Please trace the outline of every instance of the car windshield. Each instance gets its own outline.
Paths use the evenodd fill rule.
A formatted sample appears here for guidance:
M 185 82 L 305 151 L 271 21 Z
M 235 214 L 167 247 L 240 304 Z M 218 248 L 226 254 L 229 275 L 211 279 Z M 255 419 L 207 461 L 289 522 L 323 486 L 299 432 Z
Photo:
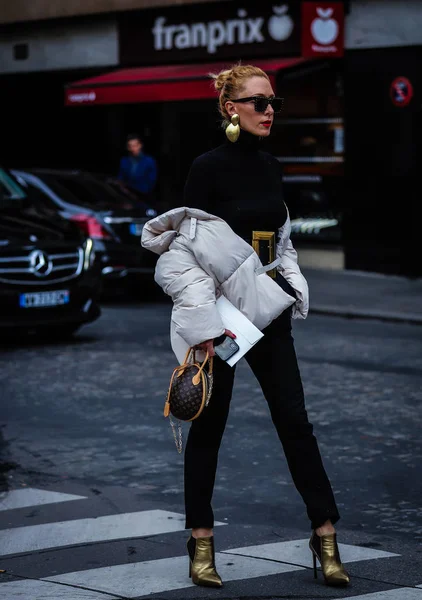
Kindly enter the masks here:
M 50 182 L 54 181 L 62 188 L 68 190 L 73 197 L 77 199 L 77 204 L 93 210 L 105 210 L 116 209 L 131 210 L 135 208 L 136 204 L 127 197 L 113 189 L 109 184 L 86 177 L 60 175 L 54 175 L 44 179 L 50 186 Z M 65 197 L 63 200 L 68 201 Z
M 10 200 L 20 200 L 25 199 L 27 195 L 22 187 L 8 174 L 4 170 L 0 168 L 0 198 Z
M 102 176 L 103 181 L 114 189 L 117 193 L 122 194 L 126 196 L 131 200 L 146 207 L 148 205 L 145 201 L 145 194 L 141 192 L 130 186 L 124 182 L 114 177 L 106 176 Z
M 38 177 L 43 183 L 47 185 L 50 190 L 62 201 L 74 205 L 78 205 L 82 203 L 79 198 L 73 194 L 65 187 L 61 185 L 57 182 L 55 178 L 47 175 L 35 173 L 36 177 Z

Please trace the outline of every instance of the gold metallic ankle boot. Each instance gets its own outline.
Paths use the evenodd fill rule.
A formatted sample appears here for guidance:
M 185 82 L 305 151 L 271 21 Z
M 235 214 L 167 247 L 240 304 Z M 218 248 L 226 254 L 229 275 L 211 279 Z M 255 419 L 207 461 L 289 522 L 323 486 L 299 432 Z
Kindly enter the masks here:
M 214 587 L 222 587 L 223 583 L 215 568 L 215 557 L 213 537 L 194 538 L 191 536 L 187 542 L 187 546 L 190 560 L 189 569 L 189 575 L 192 579 L 193 583 L 199 586 Z
M 330 586 L 340 586 L 347 585 L 350 581 L 349 576 L 341 562 L 335 533 L 318 536 L 314 530 L 309 543 L 313 558 L 314 578 L 317 579 L 317 571 L 316 558 L 319 560 L 326 584 Z

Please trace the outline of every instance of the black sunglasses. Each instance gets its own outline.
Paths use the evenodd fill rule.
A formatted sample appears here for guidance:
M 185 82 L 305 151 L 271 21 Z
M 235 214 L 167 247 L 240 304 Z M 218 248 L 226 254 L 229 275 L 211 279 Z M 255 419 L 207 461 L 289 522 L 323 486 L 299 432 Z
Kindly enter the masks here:
M 281 98 L 272 96 L 268 97 L 258 96 L 251 96 L 253 97 L 240 98 L 231 101 L 234 102 L 245 103 L 253 101 L 254 103 L 254 107 L 256 112 L 262 113 L 267 110 L 268 105 L 271 105 L 273 109 L 276 113 L 281 111 L 283 107 L 284 102 L 284 98 Z

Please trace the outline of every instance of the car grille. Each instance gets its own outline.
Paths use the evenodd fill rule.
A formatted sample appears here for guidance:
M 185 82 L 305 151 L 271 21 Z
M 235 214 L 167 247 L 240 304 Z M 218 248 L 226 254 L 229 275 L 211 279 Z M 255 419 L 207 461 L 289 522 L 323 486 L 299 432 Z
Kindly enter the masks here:
M 67 281 L 76 277 L 82 272 L 84 260 L 84 252 L 82 248 L 78 248 L 72 251 L 67 248 L 64 251 L 56 250 L 50 252 L 36 249 L 32 249 L 29 252 L 21 251 L 17 254 L 8 256 L 0 256 L 0 282 L 15 284 L 37 285 L 39 286 Z

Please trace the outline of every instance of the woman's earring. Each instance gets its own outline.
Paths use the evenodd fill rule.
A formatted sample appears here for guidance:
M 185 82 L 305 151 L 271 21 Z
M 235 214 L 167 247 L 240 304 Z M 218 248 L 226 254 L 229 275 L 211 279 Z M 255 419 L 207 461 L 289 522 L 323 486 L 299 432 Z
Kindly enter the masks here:
M 239 116 L 238 114 L 234 114 L 231 118 L 231 122 L 227 127 L 225 131 L 227 138 L 233 143 L 237 141 L 240 135 Z

